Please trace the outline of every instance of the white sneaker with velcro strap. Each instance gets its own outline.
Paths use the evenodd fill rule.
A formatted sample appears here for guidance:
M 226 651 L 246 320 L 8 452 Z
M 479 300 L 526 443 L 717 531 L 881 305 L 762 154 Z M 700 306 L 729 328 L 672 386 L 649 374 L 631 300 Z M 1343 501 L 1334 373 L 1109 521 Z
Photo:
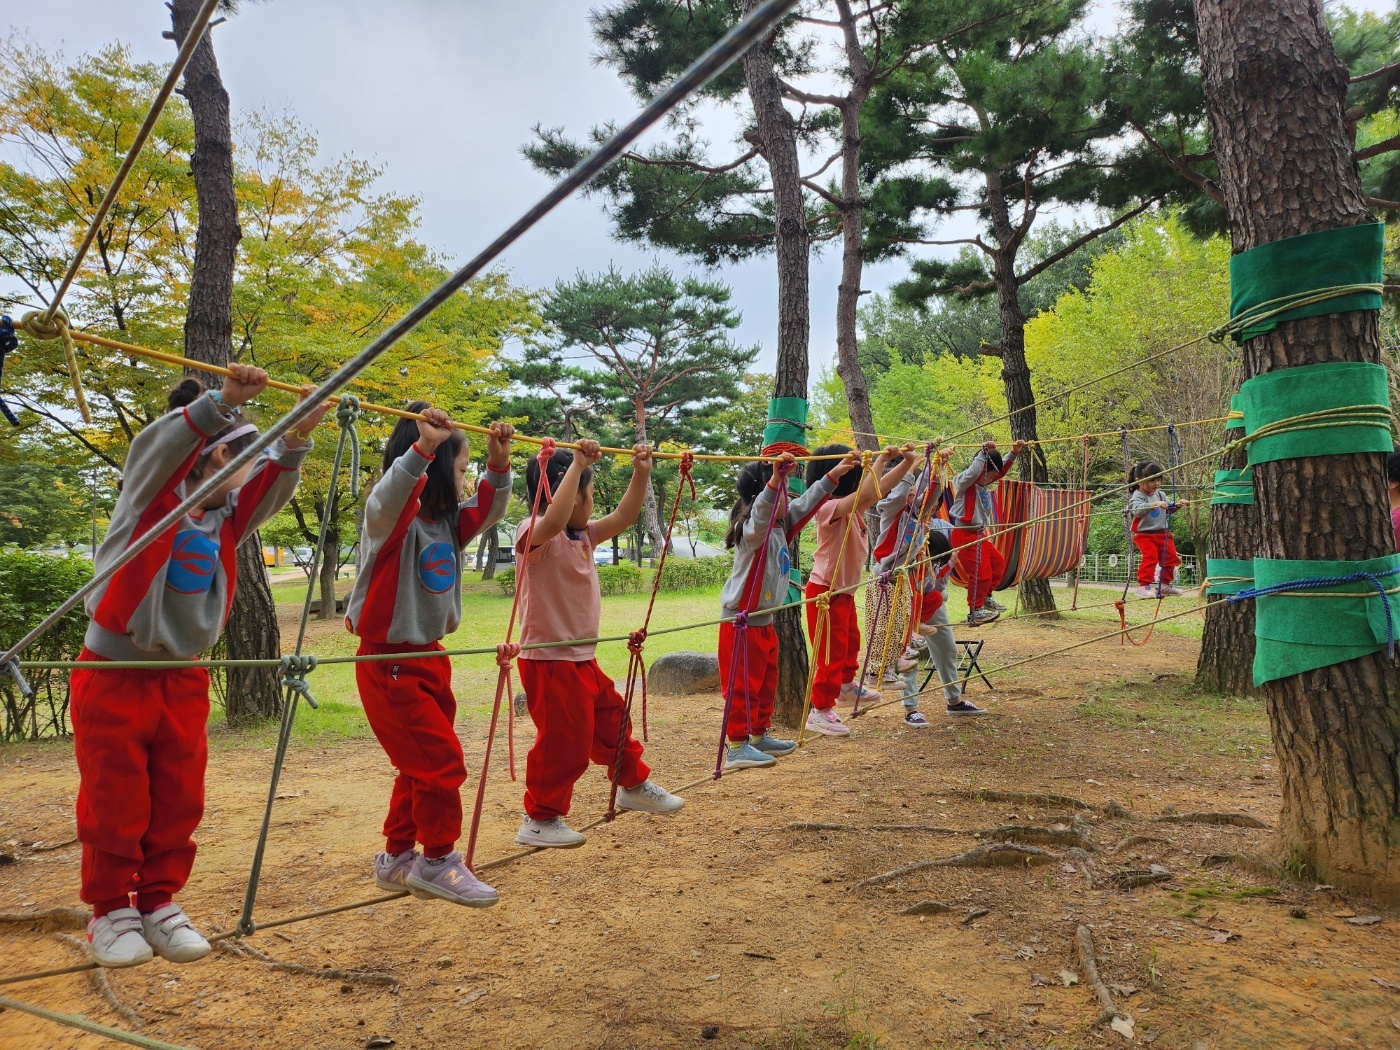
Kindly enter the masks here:
M 100 966 L 110 968 L 129 967 L 149 962 L 153 958 L 152 949 L 144 937 L 142 916 L 136 908 L 128 907 L 113 910 L 103 916 L 92 919 L 88 925 L 88 942 L 93 959 Z
M 211 949 L 209 942 L 195 930 L 191 921 L 178 904 L 171 902 L 151 913 L 140 916 L 146 940 L 154 954 L 171 962 L 186 963 L 195 961 L 208 955 Z

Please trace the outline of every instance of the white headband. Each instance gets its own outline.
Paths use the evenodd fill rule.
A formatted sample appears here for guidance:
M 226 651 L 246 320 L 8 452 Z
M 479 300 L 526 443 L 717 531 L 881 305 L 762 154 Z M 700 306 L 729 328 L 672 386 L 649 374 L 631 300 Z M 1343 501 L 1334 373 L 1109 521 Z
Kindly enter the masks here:
M 245 423 L 244 425 L 236 427 L 206 445 L 199 455 L 208 455 L 215 449 L 245 435 L 258 433 L 258 429 L 253 423 Z

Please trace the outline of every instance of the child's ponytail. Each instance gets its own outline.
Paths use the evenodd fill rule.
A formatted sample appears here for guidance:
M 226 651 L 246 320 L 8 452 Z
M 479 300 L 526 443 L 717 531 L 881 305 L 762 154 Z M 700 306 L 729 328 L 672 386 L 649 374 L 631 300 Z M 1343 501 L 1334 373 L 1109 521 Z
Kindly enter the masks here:
M 1129 468 L 1126 477 L 1127 488 L 1129 493 L 1136 492 L 1138 488 L 1137 483 L 1137 477 L 1142 463 L 1134 463 Z
M 763 461 L 756 461 L 745 465 L 736 477 L 736 489 L 738 498 L 731 509 L 729 526 L 725 538 L 725 549 L 734 549 L 742 538 L 744 527 L 751 513 L 753 504 L 771 476 L 771 465 Z

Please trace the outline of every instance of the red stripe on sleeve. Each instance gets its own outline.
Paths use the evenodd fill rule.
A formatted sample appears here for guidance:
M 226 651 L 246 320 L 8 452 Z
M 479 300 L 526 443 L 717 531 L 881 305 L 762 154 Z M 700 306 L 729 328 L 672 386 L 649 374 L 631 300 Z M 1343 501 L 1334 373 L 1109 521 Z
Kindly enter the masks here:
M 458 537 L 459 545 L 465 545 L 480 532 L 493 504 L 496 490 L 487 480 L 483 479 L 477 484 L 475 506 L 461 508 L 458 523 Z
M 394 616 L 396 600 L 399 585 L 401 552 L 404 538 L 419 508 L 419 498 L 427 480 L 425 476 L 420 476 L 388 538 L 376 554 L 357 632 L 360 637 L 372 641 L 385 641 Z

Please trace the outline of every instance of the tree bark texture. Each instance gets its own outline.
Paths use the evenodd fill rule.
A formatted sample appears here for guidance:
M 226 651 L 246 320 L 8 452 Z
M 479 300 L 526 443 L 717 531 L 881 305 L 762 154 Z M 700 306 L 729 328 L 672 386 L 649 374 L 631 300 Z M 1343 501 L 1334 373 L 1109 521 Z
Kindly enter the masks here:
M 860 115 L 872 86 L 872 72 L 859 39 L 850 3 L 846 0 L 837 0 L 836 6 L 841 27 L 851 83 L 840 109 L 842 130 L 842 171 L 840 208 L 842 227 L 842 267 L 836 305 L 837 372 L 843 382 L 856 448 L 873 451 L 881 446 L 874 434 L 874 424 L 867 383 L 859 360 L 857 332 L 857 315 L 863 272 L 864 257 L 863 200 L 860 173 L 861 146 Z
M 984 173 L 992 228 L 998 247 L 992 255 L 992 274 L 996 289 L 1000 333 L 999 356 L 1002 362 L 1002 378 L 1009 412 L 1013 413 L 1008 422 L 1013 439 L 1031 442 L 1020 462 L 1021 479 L 1039 483 L 1048 482 L 1047 470 L 1038 448 L 1037 411 L 1025 354 L 1024 332 L 1026 317 L 1019 303 L 1019 282 L 1016 270 L 1016 257 L 1023 238 L 1022 231 L 1011 224 L 1009 208 L 1000 172 L 990 170 Z M 1026 612 L 1049 613 L 1044 619 L 1058 619 L 1054 598 L 1047 580 L 1026 580 L 1019 586 L 1020 601 Z
M 795 121 L 783 105 L 781 87 L 774 68 L 771 37 L 748 51 L 743 59 L 746 84 L 756 121 L 755 144 L 769 167 L 774 194 L 775 250 L 778 272 L 778 334 L 774 397 L 808 397 L 810 318 L 809 289 L 809 239 L 801 183 Z M 779 642 L 779 675 L 775 706 L 775 721 L 793 727 L 800 719 L 808 670 L 807 644 L 800 607 L 776 612 L 773 621 Z M 791 544 L 792 565 L 799 565 L 798 542 Z M 745 0 L 745 14 L 757 4 L 757 0 Z
M 1235 251 L 1244 251 L 1282 238 L 1370 221 L 1352 156 L 1344 112 L 1348 72 L 1333 50 L 1318 0 L 1196 0 L 1206 104 Z M 1264 687 L 1281 774 L 1282 801 L 1279 832 L 1286 851 L 1326 881 L 1400 900 L 1400 695 L 1395 668 L 1384 652 L 1269 683 Z M 1271 558 L 1359 560 L 1394 552 L 1383 454 L 1350 454 L 1289 460 L 1254 466 L 1258 556 Z M 1284 368 L 1329 361 L 1379 361 L 1378 314 L 1353 312 L 1289 322 L 1243 346 L 1243 374 L 1247 378 Z
M 1247 696 L 1256 694 L 1252 679 L 1254 647 L 1254 607 L 1252 602 L 1229 603 L 1219 601 L 1207 607 L 1196 676 L 1197 687 L 1205 691 L 1235 696 Z M 1209 508 L 1209 558 L 1247 559 L 1253 558 L 1255 541 L 1254 506 L 1234 504 L 1220 504 Z M 1241 469 L 1247 462 L 1245 449 L 1225 453 L 1219 464 L 1221 469 Z M 1227 438 L 1242 437 L 1242 429 L 1232 429 L 1226 432 Z
M 195 137 L 191 166 L 198 207 L 198 224 L 185 329 L 185 354 L 192 359 L 227 366 L 232 340 L 232 294 L 237 246 L 241 238 L 234 181 L 229 98 L 223 84 L 208 31 L 193 53 L 183 78 L 183 93 L 191 108 Z M 238 549 L 238 585 L 227 628 L 227 653 L 233 659 L 273 658 L 280 652 L 280 636 L 260 544 L 248 541 Z M 281 713 L 281 681 L 275 668 L 240 670 L 229 675 L 226 709 L 229 722 L 246 721 Z M 177 44 L 185 38 L 200 6 L 198 0 L 172 0 L 172 24 Z M 222 385 L 217 375 L 198 373 L 208 385 Z

